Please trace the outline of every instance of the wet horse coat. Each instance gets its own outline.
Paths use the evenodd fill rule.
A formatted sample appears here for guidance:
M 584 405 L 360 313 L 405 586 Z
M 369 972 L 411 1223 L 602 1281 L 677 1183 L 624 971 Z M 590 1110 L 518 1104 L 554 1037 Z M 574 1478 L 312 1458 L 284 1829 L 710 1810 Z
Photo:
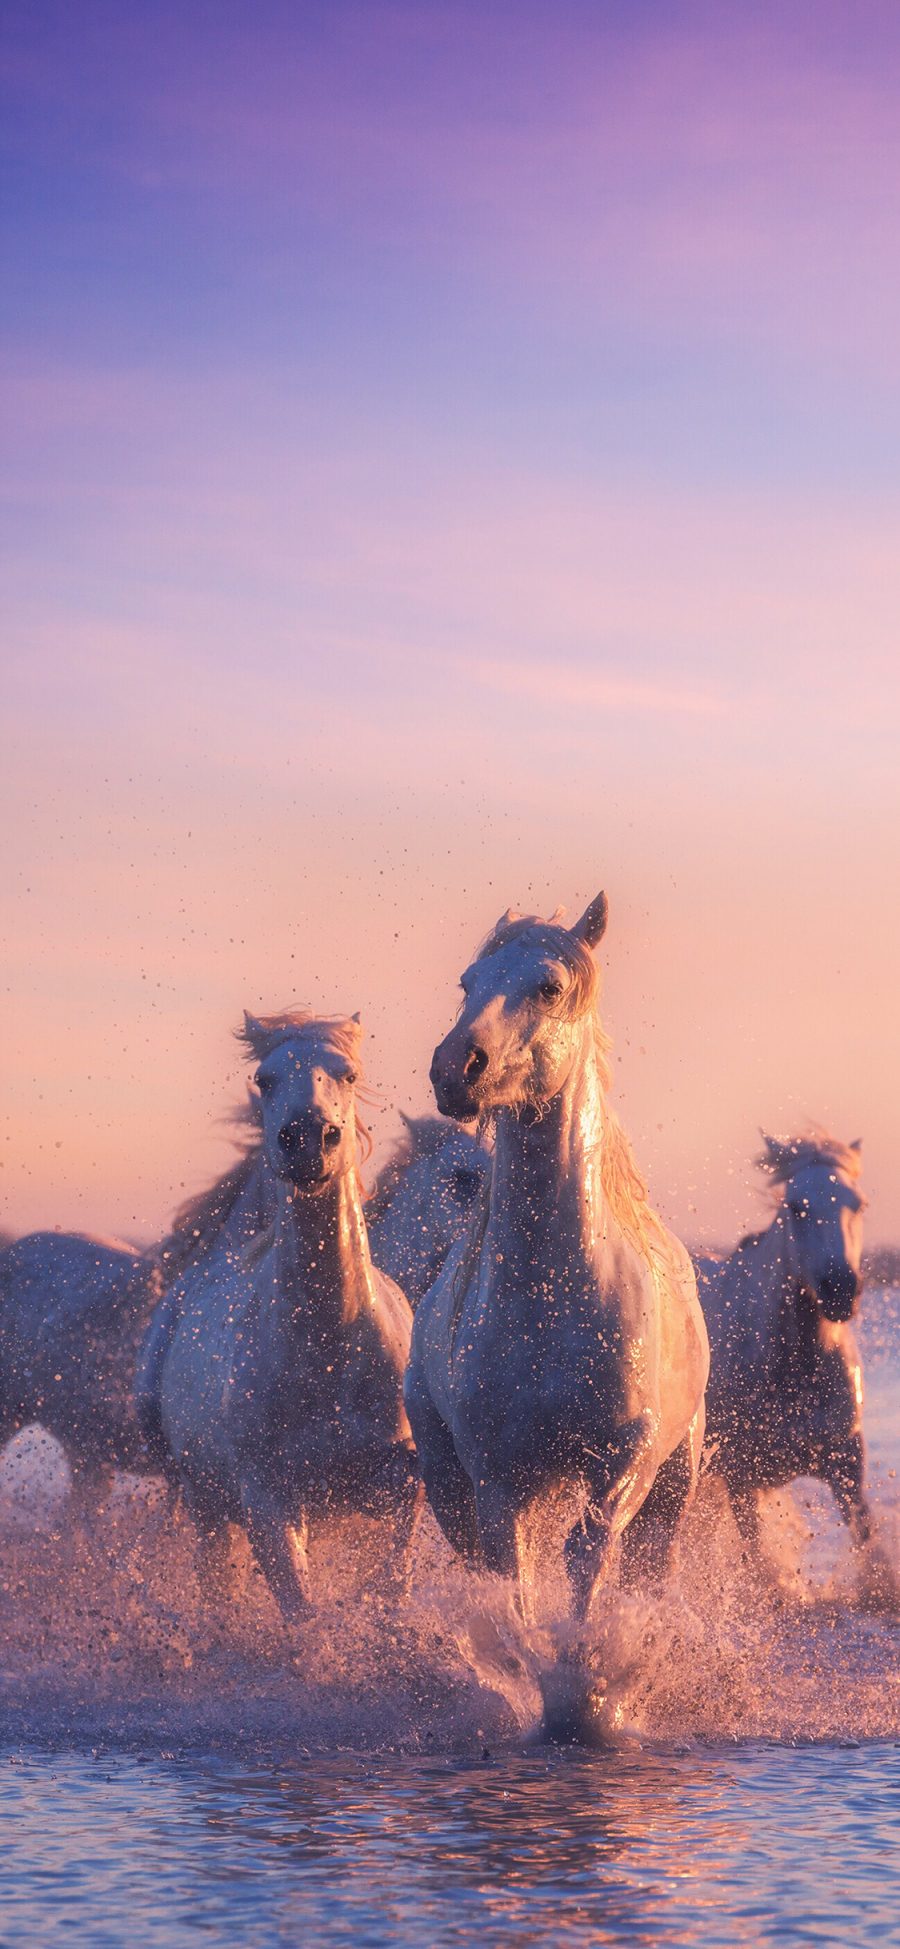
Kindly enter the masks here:
M 394 1511 L 401 1532 L 413 1519 L 415 1476 L 401 1390 L 413 1316 L 400 1290 L 372 1266 L 360 1197 L 355 1100 L 358 1024 L 291 1015 L 246 1021 L 244 1039 L 258 1059 L 262 1128 L 261 1152 L 277 1202 L 272 1229 L 243 1252 L 212 1246 L 205 1259 L 177 1280 L 147 1339 L 137 1384 L 142 1422 L 180 1484 L 200 1529 L 211 1574 L 222 1564 L 229 1522 L 242 1525 L 284 1615 L 291 1620 L 306 1612 L 311 1598 L 306 1545 L 309 1522 L 337 1511 Z
M 746 1239 L 724 1260 L 696 1257 L 698 1288 L 710 1335 L 712 1358 L 707 1398 L 707 1439 L 711 1470 L 724 1480 L 740 1529 L 749 1542 L 757 1541 L 758 1492 L 806 1475 L 827 1482 L 856 1543 L 869 1542 L 872 1518 L 864 1488 L 863 1396 L 862 1367 L 851 1322 L 860 1290 L 861 1210 L 859 1144 L 845 1145 L 823 1134 L 781 1142 L 768 1137 L 760 1165 L 777 1188 L 779 1200 L 770 1226 Z
M 156 1260 L 123 1246 L 77 1234 L 35 1233 L 16 1241 L 0 1254 L 0 1446 L 30 1421 L 38 1423 L 62 1445 L 70 1470 L 72 1488 L 85 1513 L 109 1492 L 114 1468 L 144 1473 L 150 1465 L 135 1414 L 132 1390 L 137 1351 L 160 1291 Z
M 150 1321 L 167 1287 L 186 1266 L 204 1256 L 211 1238 L 229 1250 L 239 1249 L 262 1228 L 267 1211 L 258 1154 L 251 1149 L 223 1177 L 213 1191 L 183 1204 L 167 1237 L 146 1252 L 77 1234 L 39 1233 L 20 1239 L 0 1252 L 0 1445 L 29 1422 L 39 1422 L 64 1448 L 74 1492 L 85 1516 L 108 1493 L 116 1469 L 142 1474 L 159 1472 L 162 1458 L 139 1427 L 134 1400 L 135 1363 Z
M 474 1206 L 480 1198 L 490 1171 L 490 1155 L 470 1133 L 442 1119 L 404 1117 L 405 1133 L 394 1154 L 381 1171 L 365 1209 L 373 1261 L 399 1285 L 414 1309 L 434 1282 L 453 1245 L 465 1235 Z
M 624 1136 L 605 1104 L 606 1044 L 595 1013 L 596 973 L 590 952 L 603 933 L 607 909 L 601 895 L 576 928 L 506 916 L 464 976 L 461 1019 L 436 1052 L 432 1073 L 439 1108 L 447 1114 L 493 1118 L 495 1145 L 488 1205 L 480 1226 L 454 1253 L 416 1314 L 405 1396 L 429 1500 L 452 1546 L 494 1571 L 518 1575 L 523 1610 L 530 1608 L 526 1529 L 529 1519 L 561 1486 L 581 1497 L 564 1549 L 576 1617 L 584 1619 L 629 1524 L 660 1570 L 694 1486 L 703 1434 L 708 1345 L 688 1254 L 649 1212 Z

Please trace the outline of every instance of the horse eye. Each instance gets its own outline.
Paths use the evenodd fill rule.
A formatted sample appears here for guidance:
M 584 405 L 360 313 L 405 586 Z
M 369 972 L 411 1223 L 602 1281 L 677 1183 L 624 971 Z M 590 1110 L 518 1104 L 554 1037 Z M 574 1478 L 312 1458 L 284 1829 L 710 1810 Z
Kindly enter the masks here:
M 556 1000 L 560 998 L 563 992 L 561 985 L 557 981 L 549 980 L 542 983 L 539 991 L 542 998 L 548 1001 Z
M 355 1085 L 358 1079 L 357 1072 L 351 1069 L 346 1071 L 344 1077 L 344 1081 L 351 1086 Z
M 258 1071 L 255 1080 L 260 1094 L 264 1096 L 269 1093 L 273 1086 L 273 1079 L 271 1075 L 259 1073 Z

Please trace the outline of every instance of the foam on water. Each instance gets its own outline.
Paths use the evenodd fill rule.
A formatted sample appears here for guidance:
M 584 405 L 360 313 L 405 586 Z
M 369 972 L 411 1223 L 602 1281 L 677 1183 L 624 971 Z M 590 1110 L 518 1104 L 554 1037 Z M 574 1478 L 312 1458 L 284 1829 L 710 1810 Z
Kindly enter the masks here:
M 432 1752 L 510 1745 L 534 1735 L 547 1702 L 558 1712 L 569 1684 L 594 1695 L 593 1731 L 600 1741 L 853 1740 L 900 1738 L 900 1662 L 897 1657 L 898 1536 L 892 1425 L 879 1410 L 870 1468 L 879 1516 L 879 1551 L 862 1580 L 824 1491 L 808 1484 L 772 1500 L 767 1515 L 767 1573 L 761 1576 L 744 1563 L 735 1527 L 713 1482 L 704 1483 L 684 1535 L 679 1573 L 660 1596 L 609 1589 L 586 1638 L 575 1643 L 558 1582 L 541 1589 L 535 1628 L 523 1629 L 505 1583 L 462 1571 L 427 1518 L 417 1542 L 410 1595 L 403 1605 L 372 1574 L 386 1552 L 377 1524 L 347 1522 L 319 1535 L 312 1552 L 317 1614 L 299 1630 L 288 1632 L 239 1538 L 236 1542 L 239 1595 L 219 1612 L 209 1609 L 197 1579 L 191 1524 L 173 1526 L 161 1494 L 134 1481 L 120 1483 L 109 1507 L 85 1523 L 73 1520 L 58 1454 L 41 1437 L 25 1436 L 5 1458 L 0 1475 L 1 1730 L 8 1737 L 167 1743 L 213 1750 L 276 1741 L 292 1752 L 355 1749 Z M 879 1370 L 896 1377 L 891 1345 Z

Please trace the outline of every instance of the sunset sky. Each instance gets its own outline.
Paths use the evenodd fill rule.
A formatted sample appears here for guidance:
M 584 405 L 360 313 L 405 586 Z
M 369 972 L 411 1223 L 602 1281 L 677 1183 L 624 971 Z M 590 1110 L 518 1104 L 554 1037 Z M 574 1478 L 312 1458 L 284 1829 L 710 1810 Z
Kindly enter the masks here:
M 728 1239 L 760 1210 L 750 1165 L 761 1123 L 782 1132 L 814 1118 L 864 1143 L 870 1239 L 900 1239 L 900 11 L 895 0 L 766 0 L 347 3 L 343 0 L 8 1 L 3 11 L 4 701 L 0 899 L 4 942 L 2 1152 L 6 1227 L 69 1226 L 154 1237 L 179 1199 L 228 1163 L 226 1113 L 243 1086 L 233 1029 L 244 1006 L 362 1009 L 383 1145 L 401 1108 L 428 1109 L 430 1051 L 453 1017 L 457 974 L 502 908 L 578 911 L 602 884 L 610 895 L 603 1006 L 616 1043 L 616 1102 L 661 1209 L 690 1237 Z

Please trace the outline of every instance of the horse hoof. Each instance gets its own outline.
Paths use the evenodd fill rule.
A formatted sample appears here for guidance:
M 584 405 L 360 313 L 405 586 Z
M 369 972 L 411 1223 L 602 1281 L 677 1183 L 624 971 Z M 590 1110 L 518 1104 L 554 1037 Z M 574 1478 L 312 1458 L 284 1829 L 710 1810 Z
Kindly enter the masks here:
M 559 1745 L 604 1746 L 610 1743 L 609 1731 L 605 1722 L 606 1680 L 598 1679 L 585 1668 L 564 1661 L 538 1678 L 543 1708 L 537 1742 Z

